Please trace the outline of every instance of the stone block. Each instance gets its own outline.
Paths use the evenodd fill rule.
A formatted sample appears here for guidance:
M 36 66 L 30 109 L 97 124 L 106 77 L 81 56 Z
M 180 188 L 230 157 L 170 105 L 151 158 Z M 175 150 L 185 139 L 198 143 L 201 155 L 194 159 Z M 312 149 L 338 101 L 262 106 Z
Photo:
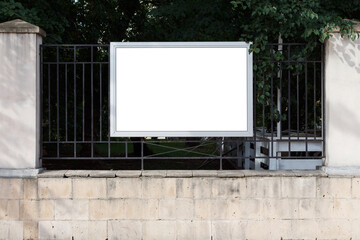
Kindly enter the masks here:
M 20 219 L 25 220 L 53 220 L 54 218 L 54 201 L 52 200 L 24 200 L 20 201 Z
M 143 222 L 143 240 L 175 240 L 176 238 L 176 222 L 174 221 L 145 221 L 147 222 Z
M 189 178 L 193 177 L 193 174 L 191 170 L 170 170 L 166 171 L 166 177 L 170 178 L 174 177 L 172 178 Z
M 142 196 L 142 179 L 140 178 L 110 178 L 108 179 L 107 180 L 107 189 L 108 197 L 111 198 L 141 198 Z
M 142 177 L 161 178 L 162 178 L 166 177 L 167 171 L 165 170 L 145 170 L 143 171 L 142 172 Z
M 90 171 L 92 170 L 69 170 L 64 173 L 64 174 L 65 177 L 70 178 L 88 178 L 90 175 Z
M 110 170 L 96 170 L 94 171 L 90 171 L 89 177 L 90 176 L 92 178 L 115 178 L 116 176 L 116 171 Z
M 213 179 L 209 178 L 193 178 L 193 185 L 194 199 L 198 199 L 211 198 L 212 190 L 212 185 Z
M 102 199 L 107 198 L 106 189 L 106 179 L 104 178 L 78 178 L 76 179 L 72 179 L 73 181 L 73 194 L 74 198 L 81 199 Z
M 5 178 L 0 178 L 0 199 L 22 199 L 23 197 L 23 179 Z
M 217 170 L 194 170 L 193 173 L 193 177 L 211 177 L 213 178 L 218 176 L 218 172 L 220 171 Z
M 193 178 L 180 178 L 176 179 L 176 197 L 179 198 L 193 198 L 194 194 L 193 187 Z
M 249 178 L 245 178 L 246 180 L 246 189 L 245 198 L 278 198 L 280 197 L 281 189 L 280 178 L 278 177 L 253 177 Z
M 259 221 L 255 220 L 246 221 L 246 225 L 244 227 L 245 234 L 246 238 L 243 239 L 267 239 L 271 240 L 288 239 L 298 239 L 293 237 L 292 238 L 291 227 L 291 220 L 276 220 L 266 219 L 268 220 L 263 220 Z M 298 238 L 301 239 L 308 239 L 306 238 Z
M 9 240 L 22 240 L 23 238 L 23 231 L 24 233 L 23 226 L 23 222 L 21 221 L 1 221 L 0 224 L 0 239 Z
M 39 221 L 39 239 L 43 240 L 62 239 L 72 239 L 73 235 L 72 234 L 72 222 L 70 221 Z
M 38 186 L 38 180 L 36 179 L 32 179 L 28 178 L 23 180 L 24 182 L 24 199 L 37 199 L 38 197 L 38 189 L 37 184 Z
M 194 213 L 194 205 L 193 200 L 189 199 L 165 199 L 159 201 L 159 218 L 163 220 L 176 219 L 176 220 L 185 219 L 189 220 L 193 219 Z
M 333 199 L 300 199 L 299 202 L 299 218 L 302 219 L 323 219 L 332 218 L 333 216 L 334 210 L 333 212 L 334 203 Z
M 111 240 L 128 240 L 126 239 L 133 240 L 142 240 L 142 222 L 140 221 L 132 221 L 125 220 L 121 221 L 109 221 L 108 224 L 108 239 Z
M 263 199 L 262 202 L 263 206 L 263 210 L 260 217 L 264 219 L 284 220 L 285 219 L 297 219 L 299 216 L 299 200 L 297 199 Z
M 143 171 L 133 170 L 119 170 L 121 171 L 116 171 L 115 175 L 117 176 L 115 177 L 124 178 L 139 178 L 141 176 L 142 172 Z
M 350 198 L 351 196 L 351 183 L 352 179 L 350 178 L 317 178 L 317 197 L 320 198 Z
M 49 171 L 44 171 L 38 174 L 37 177 L 40 178 L 64 178 L 68 170 L 51 170 Z
M 23 239 L 27 240 L 31 240 L 38 239 L 38 222 L 36 221 L 24 221 L 23 224 Z
M 216 198 L 244 198 L 246 189 L 246 182 L 245 178 L 222 178 L 218 179 L 214 179 L 213 181 L 212 192 L 212 196 Z
M 180 220 L 176 221 L 176 230 L 177 240 L 186 240 L 190 239 L 203 240 L 207 240 L 211 239 L 211 222 L 209 221 L 191 221 L 193 220 L 179 221 Z
M 317 222 L 318 231 L 317 238 L 320 239 L 351 239 L 353 234 L 352 233 L 352 220 L 348 219 L 325 219 Z
M 360 198 L 360 178 L 353 178 L 352 181 L 352 198 Z
M 89 231 L 88 232 L 88 240 L 92 240 L 107 239 L 108 237 L 108 225 L 107 221 L 89 221 L 88 224 Z
M 19 218 L 19 200 L 0 200 L 0 220 L 18 220 Z
M 283 198 L 316 198 L 316 178 L 314 177 L 284 177 L 282 178 L 281 179 L 281 194 Z
M 114 220 L 123 219 L 125 215 L 124 206 L 124 200 L 116 199 L 111 199 L 109 200 L 90 200 L 89 205 L 89 219 L 92 220 Z
M 159 218 L 159 200 L 157 199 L 144 199 L 143 204 L 143 219 L 156 220 Z
M 212 236 L 214 240 L 231 240 L 246 239 L 245 234 L 246 221 L 214 221 L 213 220 L 211 229 L 212 231 Z
M 71 179 L 59 178 L 39 178 L 38 181 L 38 195 L 40 199 L 52 199 L 67 198 L 71 198 L 72 196 L 72 188 Z
M 124 202 L 124 210 L 123 219 L 130 220 L 142 219 L 144 214 L 145 200 L 139 199 L 126 199 L 122 202 Z
M 62 200 L 55 200 L 55 219 L 58 220 L 88 220 L 89 214 L 88 210 L 89 208 L 89 200 L 66 199 L 65 199 L 60 199 Z
M 175 198 L 176 196 L 176 179 L 174 178 L 165 178 L 167 179 L 159 178 L 152 178 L 148 177 L 150 178 L 143 178 L 142 181 L 143 182 L 142 187 L 143 198 Z
M 360 219 L 360 199 L 339 199 L 335 198 L 333 201 L 333 218 L 338 219 L 346 219 L 350 220 L 355 219 Z
M 263 218 L 263 204 L 262 199 L 233 199 L 228 201 L 228 210 L 227 208 L 228 213 L 227 215 L 229 219 L 239 219 L 258 220 L 262 218 Z
M 200 220 L 208 220 L 212 219 L 212 200 L 208 199 L 197 199 L 195 200 L 194 201 L 194 209 L 195 219 Z

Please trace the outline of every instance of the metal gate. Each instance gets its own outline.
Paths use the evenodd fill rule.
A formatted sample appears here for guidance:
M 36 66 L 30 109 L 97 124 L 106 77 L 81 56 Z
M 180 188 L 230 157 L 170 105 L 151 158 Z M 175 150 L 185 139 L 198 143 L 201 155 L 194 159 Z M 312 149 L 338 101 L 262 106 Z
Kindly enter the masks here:
M 303 50 L 309 46 L 305 44 L 287 43 L 267 45 L 266 50 L 254 55 L 254 107 L 253 111 L 254 117 L 254 137 L 248 138 L 145 138 L 110 138 L 109 133 L 109 45 L 91 44 L 71 44 L 63 45 L 45 44 L 41 45 L 41 117 L 42 121 L 41 138 L 41 158 L 43 166 L 48 169 L 313 169 L 322 164 L 324 156 L 325 140 L 324 109 L 323 45 L 319 44 L 305 54 Z M 232 104 L 235 112 L 237 104 L 224 102 L 224 104 Z M 151 107 L 151 100 L 143 105 Z M 226 118 L 228 113 L 219 111 Z M 147 121 L 145 115 L 143 121 Z

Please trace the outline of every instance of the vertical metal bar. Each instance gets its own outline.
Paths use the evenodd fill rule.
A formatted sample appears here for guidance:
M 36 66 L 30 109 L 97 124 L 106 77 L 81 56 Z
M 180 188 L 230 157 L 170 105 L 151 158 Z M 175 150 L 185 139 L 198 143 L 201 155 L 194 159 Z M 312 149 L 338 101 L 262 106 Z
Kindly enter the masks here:
M 253 92 L 254 90 L 253 97 L 253 102 L 254 100 L 253 109 L 254 107 L 253 116 L 253 129 L 254 153 L 254 158 L 256 158 L 256 152 L 257 134 L 257 110 L 256 112 L 257 106 L 257 74 L 255 71 L 253 75 L 254 76 L 253 87 Z M 254 61 L 256 65 L 257 63 L 256 58 L 256 54 L 254 54 Z M 250 159 L 247 160 L 250 161 Z M 246 147 L 248 147 L 247 145 Z
M 324 63 L 325 59 L 324 50 L 324 45 L 321 45 L 321 95 L 322 99 L 321 103 L 322 115 L 322 130 L 323 152 L 322 157 L 325 157 L 326 155 L 326 113 L 326 106 L 325 102 L 326 96 L 326 90 L 325 92 L 326 86 L 325 87 L 326 82 L 324 80 Z
M 67 122 L 68 116 L 67 104 L 68 102 L 68 92 L 67 94 L 68 90 L 67 83 L 68 82 L 67 75 L 67 64 L 65 64 L 65 138 L 67 142 L 68 140 L 68 120 Z
M 57 47 L 57 64 L 56 62 L 57 70 L 57 105 L 56 103 L 57 107 L 57 157 L 61 156 L 60 155 L 59 146 L 59 140 L 60 142 L 59 135 L 59 89 L 60 91 L 59 86 L 59 47 Z
M 43 47 L 44 46 L 40 45 L 40 100 L 40 130 L 40 147 L 39 152 L 40 160 L 39 158 L 40 164 L 40 166 L 42 166 L 43 148 L 43 133 L 44 135 L 43 126 L 43 99 L 43 93 L 44 89 L 43 84 L 43 76 L 44 72 L 43 67 Z
M 313 95 L 314 99 L 313 103 L 314 109 L 314 138 L 316 141 L 316 125 L 317 127 L 316 118 L 316 64 L 315 62 L 313 63 L 314 69 L 314 74 L 313 72 L 314 78 L 314 84 L 313 82 L 314 90 Z
M 143 147 L 144 141 L 142 137 L 141 140 L 141 170 L 144 170 L 144 145 Z
M 271 90 L 270 97 L 271 97 L 270 104 L 270 110 L 271 128 L 271 157 L 274 157 L 273 147 L 274 143 L 274 137 L 273 120 L 273 110 L 274 112 L 273 105 L 273 70 L 271 67 L 271 87 L 270 92 Z M 273 58 L 273 45 L 271 45 L 270 61 L 272 62 Z
M 308 129 L 308 80 L 307 78 L 308 70 L 307 66 L 308 67 L 307 59 L 305 59 L 305 136 L 306 158 L 308 155 L 308 137 L 307 133 Z
M 288 140 L 289 138 L 288 147 L 288 157 L 290 157 L 291 153 L 291 81 L 290 64 L 290 56 L 291 58 L 290 51 L 290 45 L 288 45 Z
M 111 151 L 110 136 L 110 50 L 108 46 L 108 89 L 107 87 L 108 93 L 108 108 L 107 112 L 108 120 L 108 157 L 112 156 L 111 155 Z
M 99 106 L 100 116 L 99 122 L 100 128 L 100 141 L 102 141 L 102 64 L 100 63 L 100 71 L 99 75 L 100 74 L 99 78 L 100 84 L 99 88 L 100 94 L 100 108 Z
M 265 138 L 265 74 L 263 69 L 262 73 L 263 83 L 262 96 L 263 94 L 262 109 L 262 137 Z
M 300 107 L 299 90 L 299 73 L 297 69 L 296 72 L 297 70 L 296 75 L 297 73 L 296 78 L 296 91 L 297 105 L 296 103 L 297 109 L 297 138 L 299 141 L 300 133 L 300 121 L 299 123 L 300 117 Z
M 77 79 L 76 70 L 76 46 L 74 46 L 74 58 L 73 56 L 74 64 L 74 87 L 73 91 L 74 111 L 74 158 L 76 158 L 77 152 L 77 104 L 76 83 Z
M 82 67 L 82 98 L 83 96 L 82 103 L 83 110 L 82 113 L 82 141 L 85 141 L 85 65 L 83 62 Z
M 222 157 L 223 153 L 223 138 L 221 138 L 221 141 L 219 138 L 220 144 L 220 156 L 219 160 L 220 162 L 219 161 L 220 166 L 220 170 L 223 170 L 223 155 Z
M 128 140 L 126 137 L 125 148 L 125 157 L 128 158 Z
M 49 134 L 48 139 L 50 143 L 51 140 L 51 88 L 50 73 L 51 71 L 50 64 L 47 64 L 48 68 L 48 123 L 49 121 L 48 128 L 48 132 Z
M 94 155 L 94 145 L 93 141 L 94 129 L 93 130 L 94 125 L 93 110 L 94 112 L 93 97 L 94 99 L 93 90 L 93 45 L 91 48 L 91 157 L 95 156 Z
M 279 122 L 277 127 L 278 133 L 278 138 L 282 139 L 282 99 L 281 101 L 282 97 L 282 64 L 280 61 L 279 66 L 279 76 L 280 80 L 278 92 L 278 104 L 279 118 Z

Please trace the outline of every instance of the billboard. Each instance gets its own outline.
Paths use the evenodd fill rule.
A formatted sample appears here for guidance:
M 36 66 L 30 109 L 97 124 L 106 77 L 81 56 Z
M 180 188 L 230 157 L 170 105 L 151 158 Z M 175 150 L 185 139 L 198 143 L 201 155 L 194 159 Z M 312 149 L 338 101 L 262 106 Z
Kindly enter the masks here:
M 110 46 L 110 133 L 111 137 L 211 137 L 219 136 L 226 137 L 252 136 L 253 130 L 252 53 L 249 54 L 249 44 L 242 42 L 112 42 Z

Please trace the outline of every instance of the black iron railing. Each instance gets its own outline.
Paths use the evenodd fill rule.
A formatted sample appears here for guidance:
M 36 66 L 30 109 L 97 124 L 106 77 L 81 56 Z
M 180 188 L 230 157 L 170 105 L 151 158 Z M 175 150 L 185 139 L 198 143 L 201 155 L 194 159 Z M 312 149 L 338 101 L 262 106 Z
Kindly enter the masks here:
M 155 138 L 110 138 L 109 133 L 109 45 L 79 45 L 73 44 L 63 45 L 41 44 L 41 63 L 42 111 L 41 158 L 44 167 L 49 169 L 72 168 L 85 169 L 255 169 L 268 169 L 313 168 L 317 165 L 321 165 L 324 157 L 324 107 L 323 46 L 319 45 L 304 53 L 305 44 L 281 43 L 283 44 L 269 44 L 264 51 L 254 55 L 254 130 L 254 137 L 242 138 Z M 236 112 L 236 103 L 223 103 L 233 105 Z M 225 119 L 228 113 L 223 113 Z

